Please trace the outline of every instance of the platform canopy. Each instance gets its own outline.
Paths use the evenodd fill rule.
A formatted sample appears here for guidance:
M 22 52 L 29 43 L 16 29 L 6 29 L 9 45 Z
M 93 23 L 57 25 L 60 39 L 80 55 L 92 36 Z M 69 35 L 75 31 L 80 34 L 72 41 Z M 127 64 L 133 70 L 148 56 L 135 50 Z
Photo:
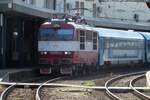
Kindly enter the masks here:
M 34 17 L 48 18 L 52 16 L 54 14 L 60 15 L 64 15 L 64 13 L 57 12 L 53 10 L 49 9 L 40 8 L 33 5 L 27 4 L 22 3 L 21 0 L 0 0 L 0 12 L 14 12 L 21 13 L 27 15 L 36 16 Z

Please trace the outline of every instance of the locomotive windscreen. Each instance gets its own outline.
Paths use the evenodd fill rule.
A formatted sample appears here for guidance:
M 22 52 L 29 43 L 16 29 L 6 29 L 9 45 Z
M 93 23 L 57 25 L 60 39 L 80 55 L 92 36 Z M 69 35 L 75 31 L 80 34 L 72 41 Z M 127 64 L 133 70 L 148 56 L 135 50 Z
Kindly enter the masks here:
M 57 29 L 47 28 L 41 28 L 39 31 L 39 40 L 44 41 L 51 41 L 55 40 L 59 41 L 60 39 L 60 41 L 65 40 L 72 40 L 73 36 L 73 29 L 59 29 L 55 30 Z

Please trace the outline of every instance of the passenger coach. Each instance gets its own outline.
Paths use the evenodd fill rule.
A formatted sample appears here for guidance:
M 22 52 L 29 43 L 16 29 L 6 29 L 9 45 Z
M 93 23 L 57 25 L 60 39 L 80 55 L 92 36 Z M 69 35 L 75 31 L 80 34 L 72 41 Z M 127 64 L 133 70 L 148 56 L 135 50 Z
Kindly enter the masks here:
M 99 40 L 99 64 L 102 65 L 106 66 L 111 65 L 123 65 L 136 64 L 143 63 L 144 55 L 144 38 L 139 33 L 131 31 L 118 30 L 112 29 L 96 28 L 97 32 L 98 30 Z

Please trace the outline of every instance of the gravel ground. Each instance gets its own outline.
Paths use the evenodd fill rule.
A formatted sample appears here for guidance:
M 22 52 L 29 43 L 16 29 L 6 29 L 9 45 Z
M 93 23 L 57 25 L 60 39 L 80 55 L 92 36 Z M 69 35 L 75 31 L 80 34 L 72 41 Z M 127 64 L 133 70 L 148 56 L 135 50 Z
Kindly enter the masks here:
M 41 92 L 41 96 L 42 100 L 112 100 L 106 95 L 105 91 L 100 91 L 89 89 L 85 89 L 87 90 L 80 88 L 60 87 L 54 88 L 46 87 L 44 88 L 43 88 Z M 104 86 L 105 82 L 109 79 L 115 76 L 116 75 L 109 74 L 105 74 L 107 75 L 93 75 L 86 77 L 88 76 L 80 77 L 73 77 L 66 79 L 61 80 L 54 82 L 57 83 L 70 84 L 77 85 L 94 86 Z
M 94 81 L 95 85 L 98 86 L 104 86 L 106 81 L 109 80 L 109 79 L 114 77 L 118 75 L 117 73 L 117 75 L 112 73 L 107 73 L 109 74 L 101 75 L 102 74 L 96 75 L 85 76 L 79 77 L 71 77 L 64 79 L 59 80 L 54 83 L 58 83 L 70 84 L 77 85 L 84 85 L 82 84 L 86 81 Z
M 137 80 L 134 85 L 136 87 L 145 87 L 146 85 L 146 77 L 143 78 L 138 80 Z
M 148 96 L 150 96 L 150 90 L 146 90 L 148 91 L 141 92 Z
M 137 76 L 139 75 L 133 75 L 135 76 L 131 76 L 119 79 L 120 80 L 117 80 L 111 84 L 111 86 L 122 87 L 128 87 L 130 82 L 130 80 L 131 80 Z
M 7 100 L 35 100 L 36 89 L 32 89 L 34 90 L 30 89 L 16 88 L 9 94 L 9 97 L 8 95 Z
M 0 85 L 0 95 L 7 87 Z
M 142 100 L 139 98 L 131 92 L 126 92 L 128 93 L 113 93 L 119 97 L 124 100 Z
M 42 100 L 112 100 L 110 99 L 106 96 L 106 95 L 104 91 L 100 91 L 90 90 L 89 89 L 87 90 L 80 88 L 70 88 L 66 87 L 52 88 L 46 88 L 46 87 L 42 89 L 41 94 Z
M 135 82 L 134 86 L 139 87 L 145 87 L 146 85 L 146 77 L 145 77 L 141 79 L 140 79 Z M 150 90 L 146 90 L 142 91 L 139 92 L 141 92 L 149 96 L 150 96 Z

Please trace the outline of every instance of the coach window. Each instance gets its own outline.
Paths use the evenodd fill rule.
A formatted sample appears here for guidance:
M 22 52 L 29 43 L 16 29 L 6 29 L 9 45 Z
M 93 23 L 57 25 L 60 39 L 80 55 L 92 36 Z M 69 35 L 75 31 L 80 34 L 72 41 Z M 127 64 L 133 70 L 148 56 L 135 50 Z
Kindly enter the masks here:
M 93 50 L 97 50 L 97 48 L 98 36 L 96 32 L 93 32 Z
M 123 41 L 119 40 L 118 47 L 121 48 L 122 48 L 122 42 Z
M 150 52 L 150 39 L 148 42 L 148 52 Z
M 81 30 L 80 31 L 80 50 L 84 50 L 85 48 L 85 31 Z

